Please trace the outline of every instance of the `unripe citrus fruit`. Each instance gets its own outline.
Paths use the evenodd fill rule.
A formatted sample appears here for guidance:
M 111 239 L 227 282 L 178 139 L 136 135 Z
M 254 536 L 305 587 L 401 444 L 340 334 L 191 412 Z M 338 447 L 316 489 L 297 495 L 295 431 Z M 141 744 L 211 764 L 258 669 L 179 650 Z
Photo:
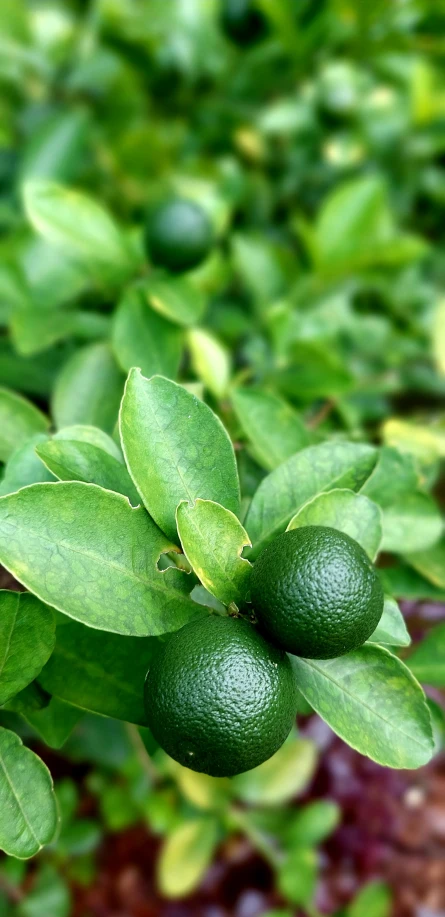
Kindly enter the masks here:
M 186 271 L 200 264 L 208 254 L 213 242 L 213 230 L 206 212 L 195 202 L 180 198 L 176 198 L 163 202 L 149 213 L 145 230 L 145 241 L 147 252 L 153 264 L 175 272 Z
M 279 535 L 260 554 L 254 566 L 251 581 L 251 598 L 261 629 L 270 640 L 288 652 L 307 658 L 333 658 L 344 654 L 362 645 L 371 635 L 379 622 L 383 609 L 383 590 L 375 570 L 363 548 L 349 536 L 333 528 L 320 526 L 304 526 Z
M 249 622 L 229 617 L 209 616 L 191 622 L 170 637 L 154 660 L 147 676 L 145 690 L 145 702 L 148 725 L 162 748 L 175 760 L 194 770 L 216 776 L 232 776 L 255 767 L 273 755 L 281 746 L 292 728 L 296 713 L 297 699 L 291 664 L 287 655 L 267 642 Z

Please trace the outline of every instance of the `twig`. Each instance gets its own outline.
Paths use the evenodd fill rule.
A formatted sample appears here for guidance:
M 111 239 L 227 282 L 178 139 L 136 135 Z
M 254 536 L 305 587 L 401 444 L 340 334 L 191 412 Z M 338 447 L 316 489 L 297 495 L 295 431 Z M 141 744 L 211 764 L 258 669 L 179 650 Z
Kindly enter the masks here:
M 335 407 L 335 403 L 333 399 L 328 399 L 322 406 L 318 412 L 307 422 L 307 426 L 311 429 L 317 428 L 330 414 Z
M 137 757 L 143 769 L 150 781 L 155 784 L 159 783 L 160 777 L 159 773 L 150 756 L 146 748 L 138 729 L 136 725 L 130 723 L 126 723 L 126 730 Z

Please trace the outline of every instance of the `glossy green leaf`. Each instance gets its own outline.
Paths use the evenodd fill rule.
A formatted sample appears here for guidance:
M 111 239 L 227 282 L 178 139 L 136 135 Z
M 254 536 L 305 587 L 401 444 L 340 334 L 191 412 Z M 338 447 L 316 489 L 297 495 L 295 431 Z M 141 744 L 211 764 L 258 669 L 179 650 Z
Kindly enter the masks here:
M 292 848 L 298 846 L 316 846 L 323 842 L 336 828 L 341 819 L 342 813 L 338 804 L 326 799 L 316 799 L 293 813 L 291 822 L 285 836 L 286 846 Z
M 406 666 L 384 648 L 370 645 L 366 645 L 340 658 L 328 660 L 312 660 L 292 657 L 298 688 L 316 711 L 340 737 L 355 749 L 380 764 L 395 768 L 416 768 L 428 762 L 432 754 L 432 737 L 430 720 L 423 691 Z
M 256 768 L 246 773 L 238 775 L 231 781 L 235 795 L 251 805 L 271 806 L 282 805 L 305 790 L 315 771 L 317 760 L 317 752 L 314 743 L 307 739 L 292 736 L 272 757 Z
M 120 448 L 113 438 L 98 427 L 89 425 L 76 424 L 61 428 L 54 434 L 53 439 L 57 441 L 62 441 L 66 440 L 89 444 L 108 453 L 123 464 L 124 462 L 122 453 Z
M 181 792 L 190 803 L 197 808 L 206 811 L 217 811 L 225 808 L 233 790 L 233 783 L 230 778 L 219 778 L 196 772 L 189 769 L 170 758 L 168 765 L 168 771 L 173 777 Z
M 329 492 L 320 494 L 304 505 L 292 519 L 287 528 L 289 530 L 308 525 L 319 525 L 331 527 L 347 534 L 361 545 L 372 560 L 377 556 L 382 536 L 381 523 L 381 512 L 378 506 L 366 497 L 346 489 L 337 489 Z
M 23 745 L 19 737 L 10 731 L 0 727 L 0 848 L 10 855 L 22 859 L 26 859 L 36 854 L 46 844 L 52 841 L 57 828 L 58 817 L 55 797 L 50 773 L 41 760 L 31 751 Z
M 143 690 L 145 678 L 152 658 L 157 646 L 157 640 L 153 638 L 123 637 L 119 635 L 92 630 L 76 622 L 70 622 L 57 628 L 55 650 L 39 677 L 39 683 L 52 695 L 70 704 L 92 712 L 142 725 L 146 723 L 143 701 Z
M 113 348 L 120 366 L 126 373 L 134 366 L 138 366 L 145 375 L 162 374 L 168 377 L 176 377 L 180 363 L 183 339 L 179 328 L 153 310 L 147 302 L 143 288 L 136 286 L 126 292 L 114 315 L 112 336 Z
M 196 375 L 203 383 L 205 388 L 217 398 L 223 398 L 226 393 L 229 384 L 231 368 L 231 360 L 229 352 L 213 335 L 202 329 L 196 328 L 189 331 L 187 335 L 187 342 L 190 353 L 192 369 Z
M 440 589 L 445 589 L 445 538 L 441 538 L 435 545 L 424 551 L 407 554 L 406 559 L 411 566 L 427 580 Z
M 372 881 L 363 887 L 356 896 L 347 911 L 347 917 L 382 917 L 390 917 L 393 912 L 393 905 L 391 892 L 389 888 L 385 883 L 378 881 Z
M 218 823 L 215 819 L 208 817 L 200 817 L 183 822 L 169 834 L 163 845 L 158 863 L 158 882 L 161 893 L 168 898 L 181 898 L 189 894 L 198 886 L 209 866 L 219 838 L 219 828 Z
M 136 368 L 129 373 L 120 413 L 120 430 L 123 449 L 129 471 L 148 510 L 158 525 L 172 539 L 176 538 L 176 508 L 182 500 L 194 502 L 198 497 L 218 502 L 237 515 L 240 507 L 239 484 L 233 447 L 227 434 L 218 417 L 200 400 L 175 383 L 159 376 L 146 380 Z
M 375 644 L 381 644 L 391 646 L 409 646 L 411 639 L 406 626 L 405 621 L 396 601 L 391 596 L 385 596 L 383 613 L 379 623 L 376 629 L 367 642 Z
M 42 600 L 73 618 L 97 629 L 136 636 L 153 635 L 175 630 L 185 623 L 199 611 L 199 606 L 184 596 L 177 587 L 185 573 L 172 568 L 162 573 L 156 567 L 161 554 L 172 550 L 172 545 L 156 526 L 142 507 L 134 510 L 125 497 L 90 484 L 57 482 L 48 484 L 36 484 L 0 500 L 0 562 Z
M 96 200 L 84 193 L 74 191 L 54 182 L 41 179 L 35 179 L 25 183 L 23 192 L 26 214 L 33 227 L 45 240 L 67 252 L 83 264 L 93 277 L 106 282 L 121 281 L 131 273 L 132 267 L 130 256 L 124 237 L 107 211 Z
M 304 404 L 310 403 L 319 398 L 335 399 L 350 391 L 354 386 L 354 379 L 348 367 L 335 351 L 324 342 L 298 340 L 292 347 L 289 354 L 289 366 L 278 370 L 271 375 L 271 381 L 283 395 Z
M 59 440 L 54 439 L 40 445 L 36 446 L 36 452 L 46 466 L 60 481 L 80 481 L 97 484 L 106 489 L 126 495 L 134 507 L 141 502 L 137 491 L 124 465 L 113 456 L 101 449 L 87 442 L 71 441 L 67 439 Z
M 298 906 L 309 907 L 315 892 L 318 868 L 318 862 L 317 853 L 311 848 L 298 847 L 288 853 L 278 871 L 277 880 L 278 889 L 285 899 Z
M 441 622 L 432 628 L 415 648 L 406 661 L 406 663 L 417 679 L 429 685 L 441 688 L 445 687 L 445 622 Z
M 110 321 L 108 317 L 99 313 L 77 310 L 67 311 L 48 309 L 38 311 L 34 307 L 17 310 L 13 315 L 10 322 L 11 337 L 18 353 L 27 356 L 42 352 L 60 341 L 72 336 L 80 340 L 92 340 L 104 338 L 108 335 Z
M 368 445 L 333 441 L 309 447 L 294 455 L 269 474 L 261 483 L 253 497 L 244 523 L 254 547 L 252 554 L 256 556 L 276 535 L 285 530 L 290 521 L 299 509 L 317 494 L 338 488 L 347 488 L 358 491 L 370 474 L 376 462 L 377 454 L 375 449 Z
M 69 917 L 72 905 L 71 895 L 67 880 L 61 874 L 57 867 L 51 863 L 45 863 L 40 866 L 31 889 L 21 901 L 17 908 L 16 917 L 65 917 Z
M 20 711 L 27 721 L 50 748 L 59 749 L 63 746 L 83 714 L 78 708 L 65 703 L 56 697 L 52 697 L 47 705 L 40 709 L 25 709 Z
M 53 415 L 58 428 L 76 424 L 97 426 L 110 434 L 113 430 L 117 419 L 124 381 L 114 359 L 109 345 L 105 343 L 97 343 L 81 349 L 66 363 L 57 380 L 53 395 Z
M 4 476 L 0 484 L 0 497 L 14 492 L 23 487 L 35 483 L 53 481 L 54 477 L 46 467 L 36 453 L 36 446 L 48 441 L 48 436 L 44 434 L 36 434 L 11 454 L 5 466 Z
M 445 298 L 441 298 L 437 306 L 434 318 L 433 333 L 433 350 L 436 363 L 438 369 L 441 374 L 445 376 Z
M 433 499 L 419 489 L 421 478 L 413 455 L 401 452 L 397 449 L 389 446 L 384 446 L 379 451 L 379 458 L 373 473 L 363 486 L 362 491 L 382 508 L 382 524 L 383 530 L 382 549 L 399 553 L 418 550 L 427 547 L 438 539 L 441 529 L 440 513 Z
M 427 702 L 430 714 L 434 744 L 434 754 L 436 755 L 443 751 L 445 747 L 445 711 L 442 705 L 439 704 L 431 698 L 427 698 Z
M 205 301 L 203 296 L 187 278 L 158 273 L 152 273 L 140 286 L 141 291 L 151 307 L 166 318 L 179 325 L 187 327 L 196 323 L 201 319 L 205 308 Z
M 443 530 L 443 524 L 437 503 L 430 495 L 419 491 L 414 491 L 406 494 L 390 506 L 384 508 L 382 518 L 383 533 L 382 542 L 382 550 L 397 553 L 410 553 L 427 549 L 438 541 Z
M 365 268 L 375 264 L 398 264 L 418 258 L 426 251 L 426 246 L 422 239 L 409 235 L 403 235 L 397 231 L 388 203 L 386 188 L 379 176 L 370 175 L 351 180 L 334 189 L 325 201 L 318 215 L 315 229 L 314 246 L 315 257 L 320 269 L 339 274 L 355 268 Z
M 244 547 L 250 545 L 249 539 L 242 525 L 234 514 L 219 504 L 208 500 L 197 499 L 194 504 L 185 502 L 180 503 L 177 510 L 177 527 L 184 553 L 199 579 L 209 592 L 226 605 L 233 603 L 239 606 L 246 596 L 249 586 L 252 567 L 250 563 L 241 557 Z
M 309 445 L 310 436 L 298 414 L 287 402 L 271 392 L 249 388 L 239 388 L 232 393 L 231 400 L 239 421 L 249 441 L 253 455 L 264 468 L 271 471 L 295 453 Z
M 49 426 L 49 421 L 41 411 L 25 398 L 5 388 L 0 388 L 0 461 L 6 461 L 16 449 L 23 445 L 35 434 L 45 432 Z
M 55 644 L 55 624 L 53 611 L 32 595 L 4 590 L 0 590 L 0 618 L 1 622 L 0 639 L 0 706 L 34 680 L 50 656 Z
M 62 110 L 44 121 L 41 127 L 32 132 L 31 139 L 25 147 L 20 169 L 21 181 L 38 178 L 51 179 L 55 181 L 66 181 L 71 179 L 78 169 L 85 150 L 86 137 L 89 124 L 88 112 L 81 108 L 70 110 Z

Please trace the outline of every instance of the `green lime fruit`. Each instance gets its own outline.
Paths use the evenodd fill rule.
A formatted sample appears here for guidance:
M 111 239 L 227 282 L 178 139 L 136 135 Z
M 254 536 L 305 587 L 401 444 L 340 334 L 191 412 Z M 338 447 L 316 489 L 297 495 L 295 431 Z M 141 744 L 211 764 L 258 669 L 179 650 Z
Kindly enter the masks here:
M 296 716 L 297 698 L 291 663 L 287 655 L 267 642 L 254 626 L 244 620 L 227 617 L 209 616 L 192 621 L 169 638 L 152 664 L 147 676 L 145 688 L 145 703 L 148 725 L 159 744 L 173 759 L 193 770 L 215 776 L 232 776 L 253 768 L 270 758 L 281 746 L 290 732 Z
M 254 566 L 251 581 L 251 597 L 255 613 L 263 632 L 277 646 L 295 655 L 310 658 L 328 659 L 340 656 L 362 645 L 373 633 L 382 615 L 384 599 L 382 587 L 372 564 L 362 547 L 348 535 L 333 528 L 320 526 L 304 526 L 279 535 L 260 554 Z
M 221 17 L 222 26 L 227 36 L 235 43 L 242 46 L 253 44 L 263 38 L 267 30 L 267 24 L 264 16 L 253 0 L 222 0 Z
M 145 242 L 147 253 L 153 264 L 174 272 L 180 272 L 192 269 L 198 265 L 206 258 L 213 244 L 213 232 L 210 220 L 205 211 L 196 202 L 176 197 L 160 204 L 149 213 L 145 230 Z

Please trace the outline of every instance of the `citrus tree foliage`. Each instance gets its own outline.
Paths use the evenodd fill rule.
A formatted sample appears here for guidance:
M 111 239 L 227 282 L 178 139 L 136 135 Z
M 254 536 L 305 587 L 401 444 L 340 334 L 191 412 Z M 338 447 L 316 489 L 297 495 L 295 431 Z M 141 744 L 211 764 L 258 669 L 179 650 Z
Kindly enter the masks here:
M 218 1 L 94 0 L 89 13 L 75 0 L 44 5 L 8 0 L 0 8 L 0 80 L 1 92 L 0 207 L 0 561 L 26 592 L 0 591 L 0 847 L 17 858 L 31 857 L 59 833 L 59 849 L 71 854 L 74 805 L 66 786 L 56 796 L 46 765 L 20 739 L 30 726 L 51 749 L 76 741 L 78 720 L 95 752 L 113 769 L 114 730 L 147 744 L 160 776 L 177 786 L 194 816 L 180 824 L 166 795 L 145 805 L 104 780 L 94 789 L 114 828 L 137 815 L 168 836 L 158 868 L 162 892 L 174 898 L 193 890 L 226 832 L 244 830 L 276 869 L 281 893 L 295 909 L 312 900 L 317 865 L 314 848 L 336 825 L 336 808 L 305 809 L 280 835 L 281 857 L 266 852 L 274 823 L 260 824 L 250 806 L 284 805 L 306 786 L 315 767 L 314 746 L 294 733 L 270 761 L 230 782 L 199 776 L 166 758 L 148 733 L 142 697 L 146 672 L 167 635 L 206 613 L 252 616 L 249 579 L 258 554 L 279 534 L 310 524 L 334 527 L 355 539 L 377 565 L 386 596 L 381 622 L 363 647 L 334 660 L 292 659 L 302 712 L 316 711 L 346 743 L 381 764 L 397 768 L 419 768 L 439 749 L 444 732 L 441 708 L 426 699 L 419 682 L 445 688 L 445 639 L 440 623 L 413 649 L 398 599 L 445 598 L 445 545 L 437 487 L 445 446 L 440 404 L 445 392 L 445 311 L 443 298 L 444 96 L 439 79 L 441 16 L 433 2 L 372 5 L 259 0 L 248 30 L 222 14 Z M 210 231 L 199 263 L 182 273 L 158 262 L 147 227 L 151 209 L 174 197 L 197 204 Z M 41 902 L 50 889 L 61 915 L 69 912 L 65 889 L 47 868 L 32 893 Z M 373 884 L 365 893 L 363 908 L 389 915 L 385 889 Z M 78 843 L 93 851 L 99 840 L 97 826 L 83 819 Z

